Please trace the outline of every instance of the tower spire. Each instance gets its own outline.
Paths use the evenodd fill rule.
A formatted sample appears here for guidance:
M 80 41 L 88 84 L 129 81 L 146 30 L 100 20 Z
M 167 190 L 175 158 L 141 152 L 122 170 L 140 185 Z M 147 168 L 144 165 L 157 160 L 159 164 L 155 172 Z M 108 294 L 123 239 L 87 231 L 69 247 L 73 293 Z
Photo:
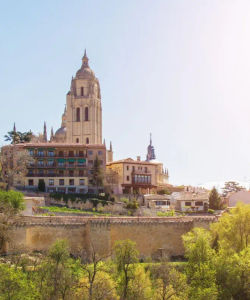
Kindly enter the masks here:
M 14 121 L 13 132 L 16 133 L 16 126 Z
M 86 49 L 85 47 L 84 55 L 82 59 L 82 66 L 84 67 L 88 67 L 88 60 L 89 60 L 87 56 Z
M 52 141 L 54 137 L 54 133 L 53 128 L 52 126 L 51 128 L 50 141 Z
M 112 142 L 110 140 L 110 151 L 112 152 L 113 151 L 112 148 Z
M 44 126 L 43 137 L 44 141 L 47 142 L 47 133 L 46 122 L 44 122 Z
M 103 143 L 106 148 L 106 142 L 104 137 Z

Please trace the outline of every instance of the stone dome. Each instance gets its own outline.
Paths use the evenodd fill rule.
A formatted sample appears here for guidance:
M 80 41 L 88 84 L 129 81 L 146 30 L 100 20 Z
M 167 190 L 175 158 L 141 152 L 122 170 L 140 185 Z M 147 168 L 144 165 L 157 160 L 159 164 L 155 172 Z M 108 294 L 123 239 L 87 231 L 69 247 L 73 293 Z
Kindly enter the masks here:
M 55 136 L 54 137 L 57 142 L 62 142 L 66 140 L 66 127 L 62 127 L 60 128 L 55 132 Z
M 92 79 L 95 78 L 95 74 L 94 73 L 89 67 L 84 67 L 84 66 L 82 67 L 77 71 L 76 76 L 78 78 L 88 79 Z

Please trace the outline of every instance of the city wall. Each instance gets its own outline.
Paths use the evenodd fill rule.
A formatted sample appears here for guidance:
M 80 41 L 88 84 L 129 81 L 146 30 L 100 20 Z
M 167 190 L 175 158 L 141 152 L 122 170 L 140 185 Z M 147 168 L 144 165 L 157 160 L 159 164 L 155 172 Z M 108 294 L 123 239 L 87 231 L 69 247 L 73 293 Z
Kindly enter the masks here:
M 33 251 L 45 251 L 58 239 L 67 239 L 72 253 L 78 252 L 80 250 L 84 249 L 89 252 L 92 246 L 98 254 L 106 256 L 110 253 L 116 240 L 130 239 L 136 242 L 141 257 L 151 257 L 163 252 L 169 256 L 182 256 L 184 252 L 181 236 L 195 227 L 209 228 L 210 223 L 216 221 L 216 217 L 212 216 L 194 217 L 183 217 L 179 218 L 171 217 L 164 218 L 136 217 L 113 217 L 97 218 L 89 217 L 41 216 L 37 217 L 33 216 L 23 216 L 19 218 L 11 231 L 11 238 L 12 242 L 8 248 L 8 253 L 15 252 L 22 248 Z

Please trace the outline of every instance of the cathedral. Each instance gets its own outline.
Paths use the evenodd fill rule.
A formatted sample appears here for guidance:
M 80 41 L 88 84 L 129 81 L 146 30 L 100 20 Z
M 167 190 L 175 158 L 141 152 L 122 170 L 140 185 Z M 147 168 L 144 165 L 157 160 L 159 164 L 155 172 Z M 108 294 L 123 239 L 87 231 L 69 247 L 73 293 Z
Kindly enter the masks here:
M 168 183 L 169 176 L 167 171 L 163 169 L 163 164 L 156 160 L 155 152 L 152 142 L 152 137 L 150 133 L 150 143 L 147 149 L 146 161 L 142 161 L 139 156 L 134 160 L 130 158 L 118 161 L 113 161 L 113 151 L 111 141 L 109 149 L 106 149 L 106 145 L 102 138 L 102 112 L 101 93 L 99 81 L 90 67 L 88 58 L 85 50 L 80 69 L 76 73 L 72 78 L 69 91 L 66 96 L 66 103 L 61 122 L 61 127 L 54 132 L 52 128 L 50 138 L 47 137 L 47 127 L 45 122 L 44 124 L 43 133 L 36 136 L 34 134 L 30 142 L 9 145 L 2 147 L 2 152 L 6 155 L 10 154 L 10 158 L 15 150 L 27 150 L 34 159 L 35 162 L 28 167 L 28 172 L 23 182 L 16 180 L 15 186 L 26 189 L 37 190 L 43 181 L 46 192 L 74 193 L 93 193 L 104 190 L 102 186 L 98 187 L 95 184 L 93 174 L 93 167 L 98 159 L 102 174 L 106 176 L 106 184 L 108 184 L 108 170 L 112 175 L 117 174 L 116 186 L 112 186 L 113 192 L 118 193 L 136 192 L 143 193 L 149 193 Z

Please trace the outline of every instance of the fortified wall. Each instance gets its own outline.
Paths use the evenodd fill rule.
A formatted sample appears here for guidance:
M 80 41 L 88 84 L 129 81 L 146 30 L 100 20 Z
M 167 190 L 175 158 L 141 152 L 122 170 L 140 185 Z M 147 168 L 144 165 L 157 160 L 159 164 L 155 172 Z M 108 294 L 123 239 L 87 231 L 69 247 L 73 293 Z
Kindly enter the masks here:
M 182 217 L 178 218 L 174 217 L 161 218 L 143 217 L 92 217 L 38 216 L 23 216 L 18 219 L 11 232 L 11 239 L 13 242 L 8 248 L 8 252 L 16 251 L 16 249 L 24 248 L 33 251 L 45 251 L 58 239 L 67 239 L 72 253 L 84 249 L 89 252 L 92 246 L 99 255 L 106 255 L 110 254 L 116 240 L 130 239 L 136 242 L 141 257 L 153 257 L 163 252 L 169 256 L 180 256 L 184 254 L 184 250 L 181 236 L 195 227 L 209 228 L 210 223 L 216 221 L 216 217 L 212 216 L 192 217 Z

